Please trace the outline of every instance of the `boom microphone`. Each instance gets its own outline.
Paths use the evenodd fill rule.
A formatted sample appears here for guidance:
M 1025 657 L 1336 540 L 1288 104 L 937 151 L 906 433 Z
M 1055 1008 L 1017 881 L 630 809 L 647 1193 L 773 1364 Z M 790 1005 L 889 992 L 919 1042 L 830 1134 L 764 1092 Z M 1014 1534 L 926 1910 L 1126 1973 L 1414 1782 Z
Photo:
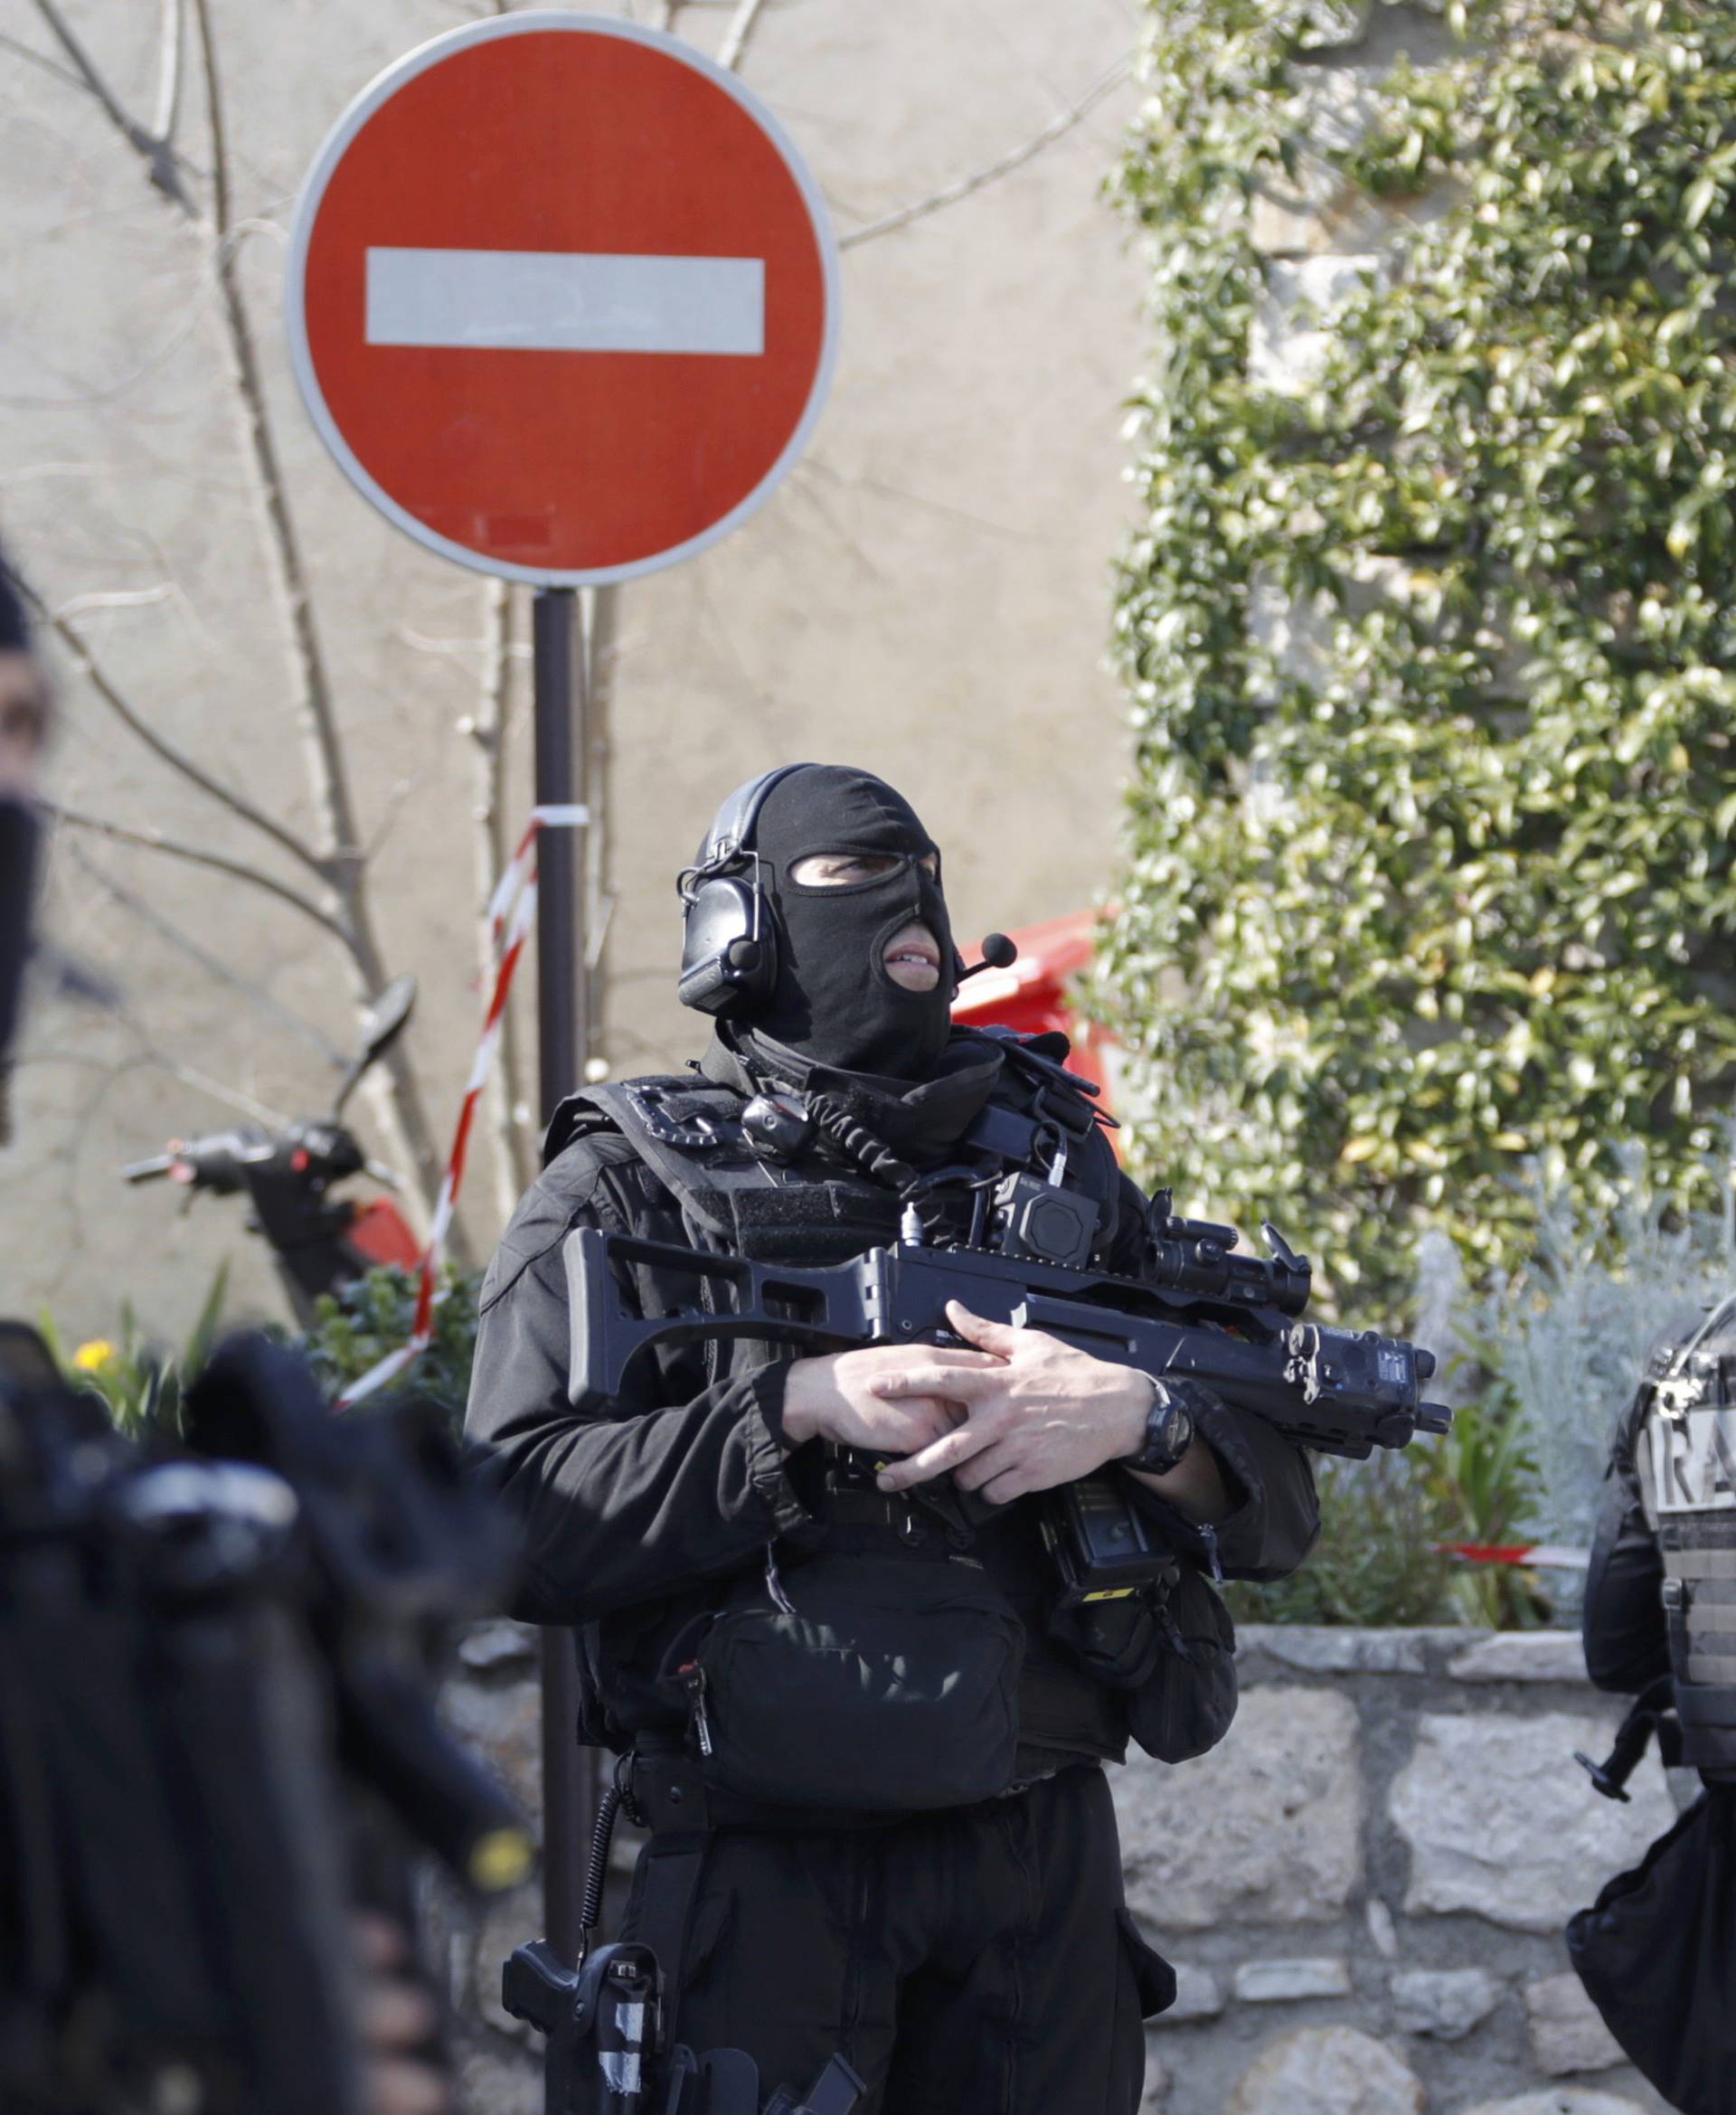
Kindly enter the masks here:
M 959 983 L 986 968 L 1004 969 L 1011 967 L 1018 958 L 1018 949 L 1014 942 L 1005 935 L 998 932 L 992 932 L 985 937 L 981 944 L 982 960 L 960 972 Z

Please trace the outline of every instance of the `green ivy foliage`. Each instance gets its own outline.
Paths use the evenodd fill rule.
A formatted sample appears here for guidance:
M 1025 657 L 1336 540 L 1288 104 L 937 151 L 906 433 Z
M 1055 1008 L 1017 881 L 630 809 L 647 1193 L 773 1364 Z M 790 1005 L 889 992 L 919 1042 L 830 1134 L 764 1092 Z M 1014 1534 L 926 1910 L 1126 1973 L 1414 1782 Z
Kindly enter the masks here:
M 1289 0 L 1149 0 L 1145 111 L 1116 188 L 1147 237 L 1159 359 L 1132 407 L 1141 519 L 1120 567 L 1115 633 L 1137 734 L 1122 908 L 1098 969 L 1098 1005 L 1132 1053 L 1143 1165 L 1189 1204 L 1250 1223 L 1267 1214 L 1315 1251 L 1362 1314 L 1396 1309 L 1422 1226 L 1447 1228 L 1477 1269 L 1512 1268 L 1531 1243 L 1536 1190 L 1527 1163 L 1596 1216 L 1615 1198 L 1617 1142 L 1642 1141 L 1656 1192 L 1679 1208 L 1694 1203 L 1736 1071 L 1736 10 L 1721 0 L 1479 0 L 1439 11 L 1439 52 L 1376 83 L 1374 123 L 1339 166 L 1350 201 L 1410 208 L 1409 233 L 1318 322 L 1330 335 L 1324 367 L 1301 393 L 1278 393 L 1250 374 L 1250 344 L 1270 272 L 1250 228 L 1257 189 L 1290 187 L 1326 45 L 1354 35 L 1363 9 Z M 1262 636 L 1261 608 L 1302 609 L 1318 646 L 1301 668 Z

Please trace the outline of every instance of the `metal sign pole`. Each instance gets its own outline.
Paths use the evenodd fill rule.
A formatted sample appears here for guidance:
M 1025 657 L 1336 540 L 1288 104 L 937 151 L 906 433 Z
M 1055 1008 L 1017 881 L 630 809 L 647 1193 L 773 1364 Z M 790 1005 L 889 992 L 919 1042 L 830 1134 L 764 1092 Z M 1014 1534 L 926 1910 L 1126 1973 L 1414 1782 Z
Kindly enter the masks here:
M 556 827 L 538 834 L 539 1099 L 545 1128 L 561 1099 L 582 1085 L 590 1036 L 585 847 L 577 829 Z M 582 1859 L 595 1807 L 595 1771 L 591 1758 L 576 1742 L 577 1684 L 571 1632 L 550 1627 L 542 1632 L 542 1874 L 545 1933 L 562 1962 L 576 1962 L 580 1941 L 583 1882 Z M 575 651 L 576 590 L 547 587 L 535 590 L 533 609 L 535 801 L 538 807 L 566 807 L 586 801 L 590 735 L 584 655 Z

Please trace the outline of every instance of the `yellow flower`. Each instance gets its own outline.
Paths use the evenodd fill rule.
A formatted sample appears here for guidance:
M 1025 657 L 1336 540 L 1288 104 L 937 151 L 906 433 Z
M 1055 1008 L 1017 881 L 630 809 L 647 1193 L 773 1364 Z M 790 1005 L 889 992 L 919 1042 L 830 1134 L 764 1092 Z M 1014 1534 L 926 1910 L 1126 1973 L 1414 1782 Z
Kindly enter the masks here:
M 113 1361 L 116 1355 L 114 1345 L 106 1339 L 89 1340 L 78 1347 L 73 1357 L 73 1364 L 79 1370 L 89 1373 L 97 1372 Z

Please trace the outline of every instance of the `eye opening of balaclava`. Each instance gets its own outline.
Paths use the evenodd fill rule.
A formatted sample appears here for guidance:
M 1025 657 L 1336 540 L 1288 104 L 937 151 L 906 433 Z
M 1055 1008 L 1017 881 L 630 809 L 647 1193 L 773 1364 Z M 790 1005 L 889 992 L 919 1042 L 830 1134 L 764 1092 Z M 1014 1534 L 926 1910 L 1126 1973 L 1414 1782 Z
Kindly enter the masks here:
M 916 1081 L 928 1076 L 947 1043 L 957 969 L 951 930 L 941 883 L 920 862 L 938 849 L 909 803 L 883 780 L 857 769 L 816 764 L 794 772 L 770 788 L 753 831 L 760 882 L 776 930 L 777 975 L 771 993 L 743 1017 L 746 1024 L 813 1062 L 852 1072 Z M 890 939 L 914 920 L 925 925 L 938 946 L 940 968 L 937 987 L 929 992 L 910 992 L 893 981 L 882 959 Z M 804 859 L 825 854 L 862 855 L 895 862 L 886 873 L 840 885 L 795 882 L 792 872 Z

